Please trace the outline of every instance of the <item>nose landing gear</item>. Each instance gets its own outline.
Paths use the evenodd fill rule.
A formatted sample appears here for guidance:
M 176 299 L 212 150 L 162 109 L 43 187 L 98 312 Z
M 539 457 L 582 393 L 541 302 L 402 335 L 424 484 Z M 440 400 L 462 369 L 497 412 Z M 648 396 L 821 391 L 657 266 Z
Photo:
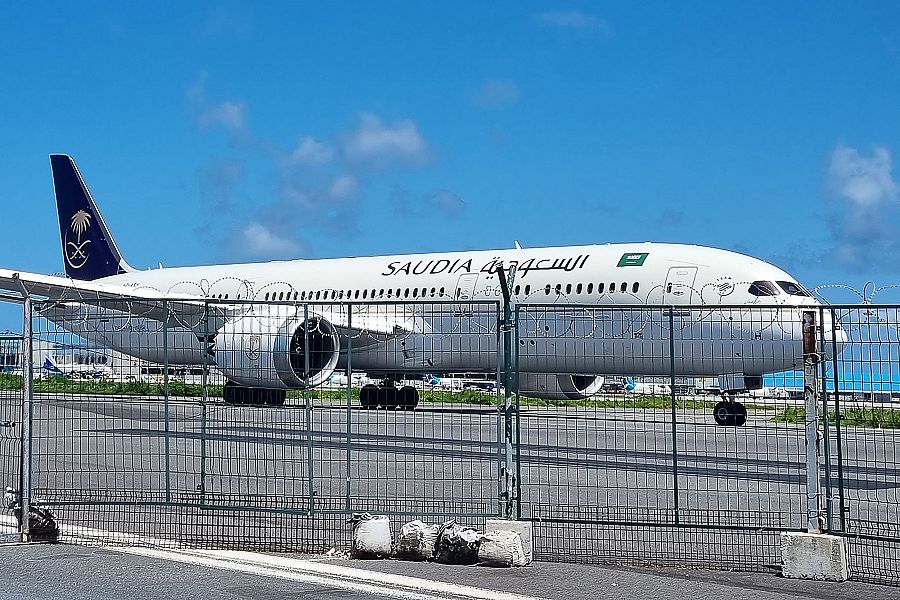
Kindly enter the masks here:
M 747 415 L 747 409 L 742 403 L 735 400 L 733 394 L 723 394 L 723 399 L 714 406 L 713 411 L 713 416 L 716 423 L 721 426 L 741 426 L 746 423 Z

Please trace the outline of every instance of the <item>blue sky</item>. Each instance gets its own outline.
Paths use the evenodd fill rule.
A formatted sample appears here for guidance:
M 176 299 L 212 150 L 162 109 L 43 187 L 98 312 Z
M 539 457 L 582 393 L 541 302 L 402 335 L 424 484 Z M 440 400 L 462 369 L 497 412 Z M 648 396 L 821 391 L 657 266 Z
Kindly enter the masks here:
M 190 3 L 167 9 L 156 3 L 51 3 L 6 5 L 2 22 L 0 97 L 0 190 L 4 209 L 1 265 L 40 272 L 63 270 L 47 154 L 60 151 L 74 156 L 128 261 L 138 268 L 295 257 L 324 257 L 501 247 L 557 245 L 649 240 L 694 243 L 737 250 L 777 263 L 809 286 L 840 281 L 860 289 L 867 280 L 882 285 L 900 282 L 900 189 L 894 156 L 900 151 L 900 4 L 892 2 L 841 3 L 727 2 L 505 2 Z

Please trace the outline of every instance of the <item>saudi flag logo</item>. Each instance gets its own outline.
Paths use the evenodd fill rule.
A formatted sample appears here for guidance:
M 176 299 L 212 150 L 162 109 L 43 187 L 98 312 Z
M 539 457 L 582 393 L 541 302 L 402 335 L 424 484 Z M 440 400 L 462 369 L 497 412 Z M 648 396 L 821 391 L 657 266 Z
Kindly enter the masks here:
M 650 253 L 624 253 L 620 259 L 617 265 L 619 267 L 638 266 L 642 266 Z

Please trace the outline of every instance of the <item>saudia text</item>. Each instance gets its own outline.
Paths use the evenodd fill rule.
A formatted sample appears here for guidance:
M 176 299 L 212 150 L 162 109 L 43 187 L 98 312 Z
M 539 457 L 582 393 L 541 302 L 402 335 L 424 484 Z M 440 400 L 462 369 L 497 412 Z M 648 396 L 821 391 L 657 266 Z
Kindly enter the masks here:
M 504 261 L 498 258 L 494 258 L 479 269 L 480 273 L 495 273 L 498 269 L 504 269 L 515 266 L 517 277 L 525 277 L 530 271 L 551 271 L 555 270 L 569 272 L 583 268 L 590 255 L 579 255 L 575 257 L 561 258 L 546 258 L 540 259 L 532 258 L 522 261 L 510 260 L 507 267 Z M 403 275 L 435 275 L 445 273 L 451 274 L 464 273 L 473 273 L 473 259 L 464 259 L 460 258 L 453 261 L 446 259 L 411 261 L 396 261 L 388 264 L 385 271 L 380 274 L 384 276 Z

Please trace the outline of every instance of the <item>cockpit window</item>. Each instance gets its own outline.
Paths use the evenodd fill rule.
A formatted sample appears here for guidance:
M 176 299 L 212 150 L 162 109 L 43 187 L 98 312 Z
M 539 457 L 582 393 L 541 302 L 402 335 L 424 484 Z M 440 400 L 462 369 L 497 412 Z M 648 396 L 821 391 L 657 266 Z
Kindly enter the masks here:
M 777 283 L 787 294 L 791 295 L 807 297 L 811 297 L 811 294 L 801 286 L 796 283 L 788 281 L 777 281 Z
M 759 296 L 775 296 L 780 294 L 779 289 L 772 282 L 766 281 L 755 281 L 750 285 L 749 291 L 752 295 Z

